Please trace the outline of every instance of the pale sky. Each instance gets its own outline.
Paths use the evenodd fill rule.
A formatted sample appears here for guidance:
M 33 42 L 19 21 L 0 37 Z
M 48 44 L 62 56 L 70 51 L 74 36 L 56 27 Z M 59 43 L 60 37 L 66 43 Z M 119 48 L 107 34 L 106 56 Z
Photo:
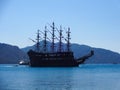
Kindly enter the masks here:
M 88 45 L 92 47 L 109 49 L 110 50 L 120 53 L 120 0 L 0 0 L 0 43 L 5 43 L 18 46 L 21 48 L 35 44 L 31 41 L 28 39 L 30 38 L 34 39 L 37 29 L 44 30 L 44 26 L 48 23 L 50 23 L 50 24 L 54 21 L 56 25 L 57 26 L 61 25 L 66 28 L 69 27 L 71 28 L 71 41 L 72 43 L 76 43 Z

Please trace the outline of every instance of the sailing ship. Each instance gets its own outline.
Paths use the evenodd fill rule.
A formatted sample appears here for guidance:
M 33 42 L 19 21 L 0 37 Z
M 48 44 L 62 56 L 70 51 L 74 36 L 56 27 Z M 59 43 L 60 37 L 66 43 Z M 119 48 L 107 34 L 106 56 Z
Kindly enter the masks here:
M 30 60 L 29 65 L 32 67 L 76 67 L 85 62 L 86 60 L 87 59 L 93 55 L 94 55 L 94 53 L 91 49 L 91 52 L 88 54 L 84 56 L 77 59 L 74 58 L 74 55 L 70 47 L 71 46 L 70 43 L 70 35 L 71 31 L 70 33 L 70 28 L 68 28 L 66 34 L 67 32 L 67 37 L 65 38 L 62 33 L 63 31 L 61 26 L 60 25 L 60 29 L 56 28 L 54 22 L 53 22 L 51 26 L 50 24 L 51 31 L 47 29 L 47 26 L 45 26 L 45 29 L 43 33 L 42 31 L 38 30 L 37 35 L 36 41 L 32 40 L 34 42 L 36 42 L 36 46 L 35 44 L 36 49 L 34 50 L 30 50 L 28 51 L 28 55 Z M 49 32 L 50 33 L 52 37 L 51 42 L 51 46 L 50 44 L 51 49 L 50 51 L 46 49 L 48 48 L 47 44 L 47 40 L 51 40 L 47 37 L 47 32 Z M 41 32 L 44 36 L 43 45 L 41 46 L 40 44 Z M 63 38 L 66 43 L 65 46 L 66 44 L 66 49 L 63 50 Z M 55 40 L 56 38 L 59 42 L 58 45 L 58 49 L 57 46 L 55 46 Z M 57 31 L 59 35 L 58 38 L 55 34 L 55 31 Z

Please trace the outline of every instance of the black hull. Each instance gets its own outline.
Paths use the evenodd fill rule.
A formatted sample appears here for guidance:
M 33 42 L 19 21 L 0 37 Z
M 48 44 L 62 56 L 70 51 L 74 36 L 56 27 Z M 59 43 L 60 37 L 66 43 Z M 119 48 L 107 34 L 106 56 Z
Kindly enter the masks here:
M 61 52 L 53 53 L 38 53 L 31 50 L 31 51 L 28 52 L 29 57 L 30 61 L 30 66 L 33 67 L 75 67 L 79 66 L 79 62 L 78 64 L 76 60 L 74 60 L 74 57 L 72 52 L 65 52 L 59 53 Z
M 78 64 L 83 64 L 85 61 L 87 59 L 93 55 L 94 53 L 95 52 L 91 51 L 92 52 L 76 60 L 75 58 L 74 60 L 73 52 L 63 52 L 49 53 L 40 53 L 30 50 L 28 53 L 28 54 L 30 61 L 29 65 L 32 67 L 77 67 L 80 65 Z
M 33 67 L 78 67 L 79 65 L 79 64 L 73 61 L 72 62 L 68 62 L 61 60 L 58 61 L 54 60 L 48 61 L 50 60 L 43 60 L 39 61 L 35 60 L 37 61 L 35 62 L 30 63 L 30 66 Z

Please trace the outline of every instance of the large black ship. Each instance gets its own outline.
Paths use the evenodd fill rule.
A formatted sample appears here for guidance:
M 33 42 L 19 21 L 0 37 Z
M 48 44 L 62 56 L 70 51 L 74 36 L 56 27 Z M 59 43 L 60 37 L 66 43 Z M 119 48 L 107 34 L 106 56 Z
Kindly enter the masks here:
M 52 25 L 50 25 L 51 30 L 48 29 L 46 25 L 45 28 L 44 32 L 43 32 L 39 30 L 38 30 L 37 34 L 37 38 L 36 41 L 32 40 L 34 42 L 36 42 L 35 48 L 36 46 L 35 50 L 30 50 L 29 49 L 28 54 L 30 61 L 30 63 L 29 63 L 31 67 L 72 67 L 79 66 L 79 64 L 81 64 L 85 62 L 85 60 L 92 56 L 94 53 L 91 49 L 91 52 L 90 53 L 84 56 L 77 59 L 74 58 L 74 55 L 70 48 L 70 28 L 68 28 L 66 34 L 67 32 L 67 37 L 65 38 L 62 33 L 63 31 L 61 25 L 59 30 L 56 26 L 55 28 L 55 25 L 53 21 Z M 52 38 L 51 41 L 51 45 L 50 46 L 51 50 L 48 50 L 47 40 L 50 40 L 47 36 L 47 32 L 51 34 Z M 43 34 L 44 38 L 42 46 L 40 43 L 41 37 L 42 39 L 41 34 Z M 58 46 L 59 47 L 55 46 L 55 42 L 56 39 L 59 41 Z M 66 43 L 66 48 L 64 47 L 63 49 L 63 39 Z M 57 31 L 59 35 L 58 38 L 55 34 L 56 32 L 54 31 Z

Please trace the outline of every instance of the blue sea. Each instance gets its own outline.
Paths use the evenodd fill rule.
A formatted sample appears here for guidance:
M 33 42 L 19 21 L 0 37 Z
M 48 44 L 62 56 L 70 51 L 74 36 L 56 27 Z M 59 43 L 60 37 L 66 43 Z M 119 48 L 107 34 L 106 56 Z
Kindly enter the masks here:
M 21 66 L 12 64 L 6 65 L 7 64 L 2 65 L 1 63 L 0 68 L 0 90 L 120 90 L 120 65 L 115 64 L 113 65 L 94 65 L 96 64 L 88 65 L 84 64 L 79 66 L 80 67 L 61 68 L 57 67 L 58 68 L 34 68 L 27 66 Z

